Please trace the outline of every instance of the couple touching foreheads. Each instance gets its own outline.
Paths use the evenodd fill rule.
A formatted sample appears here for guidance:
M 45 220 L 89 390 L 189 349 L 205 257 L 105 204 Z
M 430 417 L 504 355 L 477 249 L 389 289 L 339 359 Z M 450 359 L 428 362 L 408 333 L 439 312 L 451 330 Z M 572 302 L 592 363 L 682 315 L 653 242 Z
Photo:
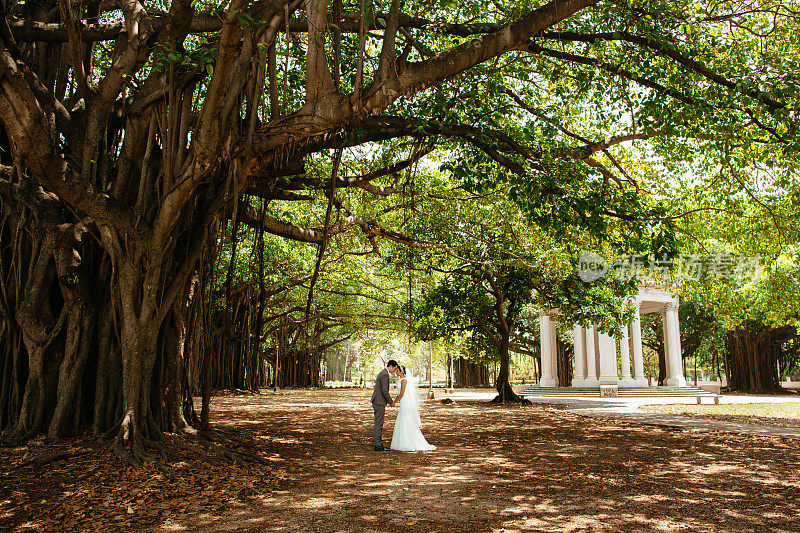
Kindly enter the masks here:
M 388 449 L 400 451 L 419 451 L 436 450 L 435 446 L 428 444 L 420 429 L 421 423 L 419 412 L 420 402 L 413 376 L 394 360 L 390 360 L 385 368 L 377 375 L 371 399 L 374 411 L 374 451 L 387 451 Z M 399 404 L 399 408 L 392 439 L 389 449 L 382 445 L 382 431 L 386 405 L 393 407 Z M 394 374 L 398 379 L 398 393 L 394 401 L 389 393 L 389 374 Z

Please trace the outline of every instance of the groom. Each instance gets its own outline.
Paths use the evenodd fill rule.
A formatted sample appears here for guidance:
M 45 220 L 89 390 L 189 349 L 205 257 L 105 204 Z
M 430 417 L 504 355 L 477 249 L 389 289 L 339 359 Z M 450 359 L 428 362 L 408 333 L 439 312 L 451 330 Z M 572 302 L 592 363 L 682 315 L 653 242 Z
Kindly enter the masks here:
M 395 404 L 389 393 L 389 373 L 394 374 L 399 366 L 395 360 L 389 360 L 386 367 L 382 370 L 377 375 L 371 400 L 374 412 L 374 431 L 373 438 L 375 451 L 386 451 L 389 450 L 382 445 L 382 431 L 386 404 L 394 408 Z

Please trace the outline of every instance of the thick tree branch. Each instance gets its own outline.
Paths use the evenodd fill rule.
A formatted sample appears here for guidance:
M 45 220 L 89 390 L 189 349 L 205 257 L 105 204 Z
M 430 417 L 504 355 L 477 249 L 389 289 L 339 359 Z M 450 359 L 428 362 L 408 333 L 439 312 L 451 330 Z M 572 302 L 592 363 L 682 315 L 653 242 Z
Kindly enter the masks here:
M 244 157 L 249 160 L 245 167 L 248 175 L 255 172 L 262 163 L 261 158 L 278 148 L 293 143 L 299 144 L 310 137 L 336 130 L 364 113 L 379 113 L 401 96 L 414 94 L 451 78 L 480 63 L 521 47 L 532 37 L 584 8 L 596 4 L 598 0 L 554 0 L 528 13 L 496 32 L 482 36 L 447 50 L 429 59 L 408 64 L 397 76 L 384 80 L 377 78 L 365 92 L 363 99 L 357 94 L 350 95 L 349 106 L 340 94 L 331 94 L 326 98 L 311 105 L 306 105 L 294 114 L 277 121 L 272 121 L 259 131 L 254 138 L 254 146 L 245 152 Z
M 319 230 L 298 227 L 265 214 L 262 218 L 253 207 L 247 206 L 240 211 L 239 218 L 240 222 L 254 228 L 259 228 L 271 234 L 292 240 L 309 243 L 320 244 L 323 242 L 323 232 Z
M 4 50 L 0 52 L 0 67 L 4 73 L 0 81 L 0 117 L 18 153 L 20 160 L 29 166 L 30 171 L 41 184 L 77 210 L 89 216 L 100 225 L 110 225 L 121 229 L 135 240 L 139 235 L 133 213 L 114 198 L 96 187 L 93 183 L 82 180 L 69 166 L 57 149 L 55 125 L 56 121 L 53 112 L 48 113 L 40 104 L 23 74 L 24 67 L 20 68 L 8 52 Z M 146 232 L 149 228 L 140 222 L 141 229 Z
M 378 68 L 377 79 L 384 82 L 397 74 L 395 65 L 396 59 L 396 52 L 395 47 L 398 28 L 398 21 L 400 6 L 400 0 L 392 0 L 389 13 L 387 19 L 387 24 L 383 39 Z
M 415 29 L 464 37 L 486 34 L 498 31 L 503 27 L 499 24 L 485 23 L 441 23 L 400 13 L 398 17 L 398 26 L 402 28 Z M 9 24 L 12 34 L 17 41 L 26 42 L 66 42 L 68 38 L 67 25 L 62 23 L 51 23 L 15 20 Z M 112 41 L 116 39 L 124 28 L 122 23 L 81 24 L 78 34 L 82 42 Z M 222 28 L 224 13 L 201 13 L 192 17 L 189 33 L 216 33 Z M 345 13 L 339 24 L 341 33 L 359 33 L 359 20 L 357 14 Z M 308 32 L 308 22 L 302 19 L 292 18 L 289 22 L 289 32 L 300 33 Z M 157 32 L 165 23 L 165 13 L 152 15 L 152 26 Z M 364 29 L 370 31 L 380 30 L 384 28 L 374 21 Z M 374 18 L 386 20 L 387 14 L 379 14 Z M 286 31 L 283 26 L 280 31 Z
M 393 101 L 402 95 L 410 95 L 436 85 L 478 64 L 518 48 L 536 35 L 579 11 L 597 3 L 597 0 L 553 0 L 523 16 L 495 32 L 478 37 L 466 43 L 456 46 L 428 59 L 408 64 L 406 69 L 399 76 L 396 84 L 375 86 L 369 91 L 364 107 L 373 113 L 380 112 Z
M 327 22 L 328 0 L 307 0 L 306 7 L 309 29 L 306 62 L 306 102 L 314 102 L 334 91 L 335 87 L 325 54 L 325 38 Z

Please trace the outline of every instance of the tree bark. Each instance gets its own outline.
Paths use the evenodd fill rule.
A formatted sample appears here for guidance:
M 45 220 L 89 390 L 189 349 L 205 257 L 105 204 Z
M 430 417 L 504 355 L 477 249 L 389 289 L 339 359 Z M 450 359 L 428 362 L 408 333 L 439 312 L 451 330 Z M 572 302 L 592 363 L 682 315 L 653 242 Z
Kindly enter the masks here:
M 566 343 L 562 340 L 557 338 L 556 347 L 556 353 L 558 369 L 558 387 L 568 387 L 572 385 L 573 368 L 572 359 L 574 348 L 572 345 Z
M 752 392 L 756 393 L 765 392 L 773 392 L 781 390 L 778 372 L 778 364 L 784 357 L 785 352 L 783 348 L 788 342 L 797 338 L 796 331 L 793 326 L 787 326 L 775 328 L 759 325 L 750 325 L 727 332 L 725 343 L 725 353 L 726 369 L 728 373 L 728 388 L 733 391 Z
M 454 359 L 454 383 L 456 388 L 479 387 L 490 387 L 490 379 L 488 367 L 484 364 L 476 363 L 462 357 Z
M 499 358 L 500 362 L 495 385 L 498 395 L 491 401 L 494 403 L 520 402 L 527 401 L 516 394 L 510 384 L 510 357 L 509 353 L 510 339 L 510 331 L 507 326 L 500 331 Z

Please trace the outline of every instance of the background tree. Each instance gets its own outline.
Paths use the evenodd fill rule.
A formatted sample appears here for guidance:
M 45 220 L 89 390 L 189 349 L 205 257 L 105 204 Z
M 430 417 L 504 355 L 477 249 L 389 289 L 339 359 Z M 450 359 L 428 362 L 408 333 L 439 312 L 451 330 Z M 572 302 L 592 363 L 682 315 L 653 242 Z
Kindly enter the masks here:
M 523 351 L 522 345 L 532 342 L 539 309 L 561 308 L 567 320 L 584 322 L 588 320 L 600 321 L 611 327 L 621 321 L 622 300 L 636 288 L 630 281 L 611 277 L 589 284 L 580 280 L 568 251 L 571 247 L 542 232 L 538 232 L 527 224 L 519 209 L 497 193 L 463 205 L 457 219 L 449 222 L 458 230 L 446 234 L 445 238 L 450 254 L 439 256 L 433 269 L 440 274 L 424 293 L 414 309 L 415 330 L 422 339 L 448 337 L 457 332 L 466 332 L 477 361 L 498 361 L 499 365 L 495 384 L 500 402 L 522 400 L 513 391 L 509 383 L 511 350 Z M 439 222 L 443 219 L 444 210 L 437 209 Z
M 722 369 L 731 390 L 760 392 L 779 390 L 779 372 L 795 368 L 797 364 L 798 287 L 796 262 L 798 237 L 797 228 L 796 178 L 791 167 L 793 155 L 788 155 L 764 165 L 749 152 L 744 160 L 749 167 L 738 171 L 727 162 L 712 158 L 706 170 L 696 172 L 693 179 L 675 190 L 668 209 L 678 214 L 677 228 L 681 236 L 681 246 L 686 252 L 681 271 L 675 273 L 674 284 L 684 293 L 686 304 L 681 309 L 684 357 L 698 357 L 709 368 Z

